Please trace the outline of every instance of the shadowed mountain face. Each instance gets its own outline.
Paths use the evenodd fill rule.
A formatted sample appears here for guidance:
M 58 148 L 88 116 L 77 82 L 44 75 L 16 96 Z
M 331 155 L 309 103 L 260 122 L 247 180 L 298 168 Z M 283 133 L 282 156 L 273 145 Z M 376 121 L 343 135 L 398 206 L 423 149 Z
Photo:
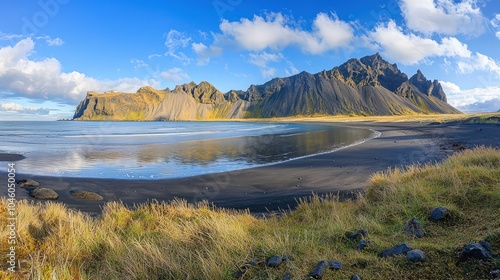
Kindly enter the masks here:
M 461 113 L 446 102 L 446 96 L 439 82 L 427 80 L 420 70 L 410 78 L 399 70 L 396 64 L 390 64 L 377 54 L 359 59 L 352 59 L 343 64 L 328 71 L 312 74 L 305 72 L 286 78 L 276 78 L 262 85 L 251 85 L 247 91 L 232 90 L 224 94 L 208 82 L 192 83 L 176 86 L 174 90 L 156 90 L 150 87 L 144 87 L 135 93 L 108 92 L 101 94 L 90 92 L 77 108 L 74 116 L 75 120 L 187 120 L 274 117 L 324 115 L 394 115 L 418 113 Z

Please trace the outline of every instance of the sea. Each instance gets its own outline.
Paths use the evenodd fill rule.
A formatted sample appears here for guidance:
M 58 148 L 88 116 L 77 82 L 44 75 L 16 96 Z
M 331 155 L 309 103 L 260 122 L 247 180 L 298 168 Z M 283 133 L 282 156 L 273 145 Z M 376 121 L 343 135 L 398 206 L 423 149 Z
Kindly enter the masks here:
M 310 124 L 257 122 L 112 122 L 42 121 L 31 122 L 23 121 L 2 121 L 0 125 L 0 153 L 23 154 L 26 158 L 16 163 L 17 172 L 36 175 L 90 178 L 104 178 L 150 180 L 187 177 L 263 166 L 334 151 L 341 148 L 360 143 L 375 136 L 375 132 L 365 129 Z

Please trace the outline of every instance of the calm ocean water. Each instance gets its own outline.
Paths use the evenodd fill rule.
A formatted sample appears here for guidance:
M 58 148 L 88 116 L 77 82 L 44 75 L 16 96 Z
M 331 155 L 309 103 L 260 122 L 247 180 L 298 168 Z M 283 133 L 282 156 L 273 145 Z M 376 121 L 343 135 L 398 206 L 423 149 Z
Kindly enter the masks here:
M 131 179 L 157 179 L 183 177 L 248 168 L 270 164 L 326 152 L 361 141 L 372 136 L 373 132 L 361 129 L 312 125 L 273 123 L 204 122 L 0 122 L 0 152 L 23 154 L 27 158 L 17 163 L 18 173 L 56 176 Z

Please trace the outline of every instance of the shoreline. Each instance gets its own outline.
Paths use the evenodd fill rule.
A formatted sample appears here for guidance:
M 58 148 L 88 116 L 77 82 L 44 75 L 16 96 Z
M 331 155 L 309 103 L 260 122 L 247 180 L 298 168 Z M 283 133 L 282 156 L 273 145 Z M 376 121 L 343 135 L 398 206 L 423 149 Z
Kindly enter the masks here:
M 248 209 L 253 213 L 263 213 L 274 211 L 293 209 L 297 204 L 298 199 L 309 196 L 313 193 L 318 194 L 338 193 L 341 198 L 350 198 L 365 189 L 372 174 L 393 167 L 398 167 L 416 163 L 439 162 L 456 151 L 481 145 L 500 147 L 493 139 L 500 139 L 500 130 L 497 125 L 465 124 L 452 123 L 433 125 L 426 123 L 404 122 L 392 123 L 362 122 L 327 122 L 313 119 L 309 121 L 300 120 L 300 123 L 355 127 L 371 129 L 382 133 L 378 138 L 373 138 L 357 145 L 345 147 L 338 150 L 260 167 L 182 178 L 154 180 L 132 180 L 34 176 L 27 174 L 17 174 L 16 179 L 32 178 L 40 182 L 42 186 L 54 189 L 61 197 L 56 201 L 64 203 L 67 207 L 98 215 L 106 202 L 121 201 L 128 206 L 149 201 L 169 201 L 175 198 L 185 199 L 190 203 L 206 200 L 218 207 L 238 209 Z M 70 191 L 94 191 L 105 198 L 100 201 L 92 201 L 72 198 Z M 28 196 L 28 190 L 17 187 L 16 199 L 36 200 Z M 5 154 L 0 154 L 0 161 L 10 161 L 4 159 Z M 0 195 L 5 196 L 6 190 L 2 189 Z

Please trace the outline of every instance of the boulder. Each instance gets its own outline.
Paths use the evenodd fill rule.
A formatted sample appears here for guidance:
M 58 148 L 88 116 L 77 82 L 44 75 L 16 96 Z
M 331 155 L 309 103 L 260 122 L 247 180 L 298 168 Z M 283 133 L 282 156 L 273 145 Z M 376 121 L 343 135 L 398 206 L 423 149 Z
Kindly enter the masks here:
M 425 233 L 425 232 L 420 223 L 414 216 L 410 221 L 408 221 L 404 228 L 405 233 L 406 233 L 409 235 L 411 235 L 417 238 L 421 238 L 424 237 Z
M 362 280 L 360 276 L 358 275 L 353 275 L 351 278 L 351 280 Z
M 423 262 L 425 259 L 425 255 L 423 251 L 417 249 L 413 249 L 415 250 L 408 251 L 406 255 L 407 259 L 412 262 Z
M 103 200 L 103 197 L 100 195 L 94 192 L 84 191 L 71 191 L 70 194 L 75 198 L 89 200 Z
M 18 186 L 22 188 L 35 188 L 40 186 L 40 183 L 34 180 L 30 179 L 24 179 L 17 182 Z
M 480 241 L 482 242 L 468 244 L 461 250 L 460 257 L 458 261 L 459 262 L 461 262 L 469 260 L 469 259 L 480 260 L 492 259 L 492 251 L 491 247 L 489 243 L 485 241 Z
M 49 188 L 43 188 L 37 187 L 29 193 L 29 195 L 37 199 L 48 200 L 54 200 L 58 199 L 59 196 L 58 195 L 55 191 Z
M 340 270 L 342 267 L 342 263 L 341 261 L 333 260 L 329 260 L 328 263 L 329 268 L 333 270 Z
M 368 233 L 367 230 L 363 229 L 359 229 L 354 232 L 348 235 L 348 238 L 354 240 L 359 239 L 363 239 L 368 237 Z
M 363 250 L 367 245 L 368 247 L 368 243 L 370 243 L 366 240 L 361 240 L 358 245 L 357 244 L 356 250 Z
M 283 260 L 283 257 L 281 256 L 277 256 L 277 255 L 268 259 L 267 264 L 267 266 L 275 268 L 280 266 L 279 265 L 282 263 Z
M 316 266 L 307 276 L 315 279 L 321 279 L 323 276 L 326 270 L 329 266 L 329 265 L 328 261 L 324 260 L 321 260 Z
M 432 210 L 430 215 L 432 220 L 438 221 L 444 219 L 449 213 L 448 209 L 445 207 L 442 206 L 435 208 Z
M 382 251 L 380 255 L 382 257 L 389 257 L 397 255 L 403 255 L 412 250 L 412 248 L 405 243 L 401 243 L 403 244 L 399 244 L 393 247 Z

